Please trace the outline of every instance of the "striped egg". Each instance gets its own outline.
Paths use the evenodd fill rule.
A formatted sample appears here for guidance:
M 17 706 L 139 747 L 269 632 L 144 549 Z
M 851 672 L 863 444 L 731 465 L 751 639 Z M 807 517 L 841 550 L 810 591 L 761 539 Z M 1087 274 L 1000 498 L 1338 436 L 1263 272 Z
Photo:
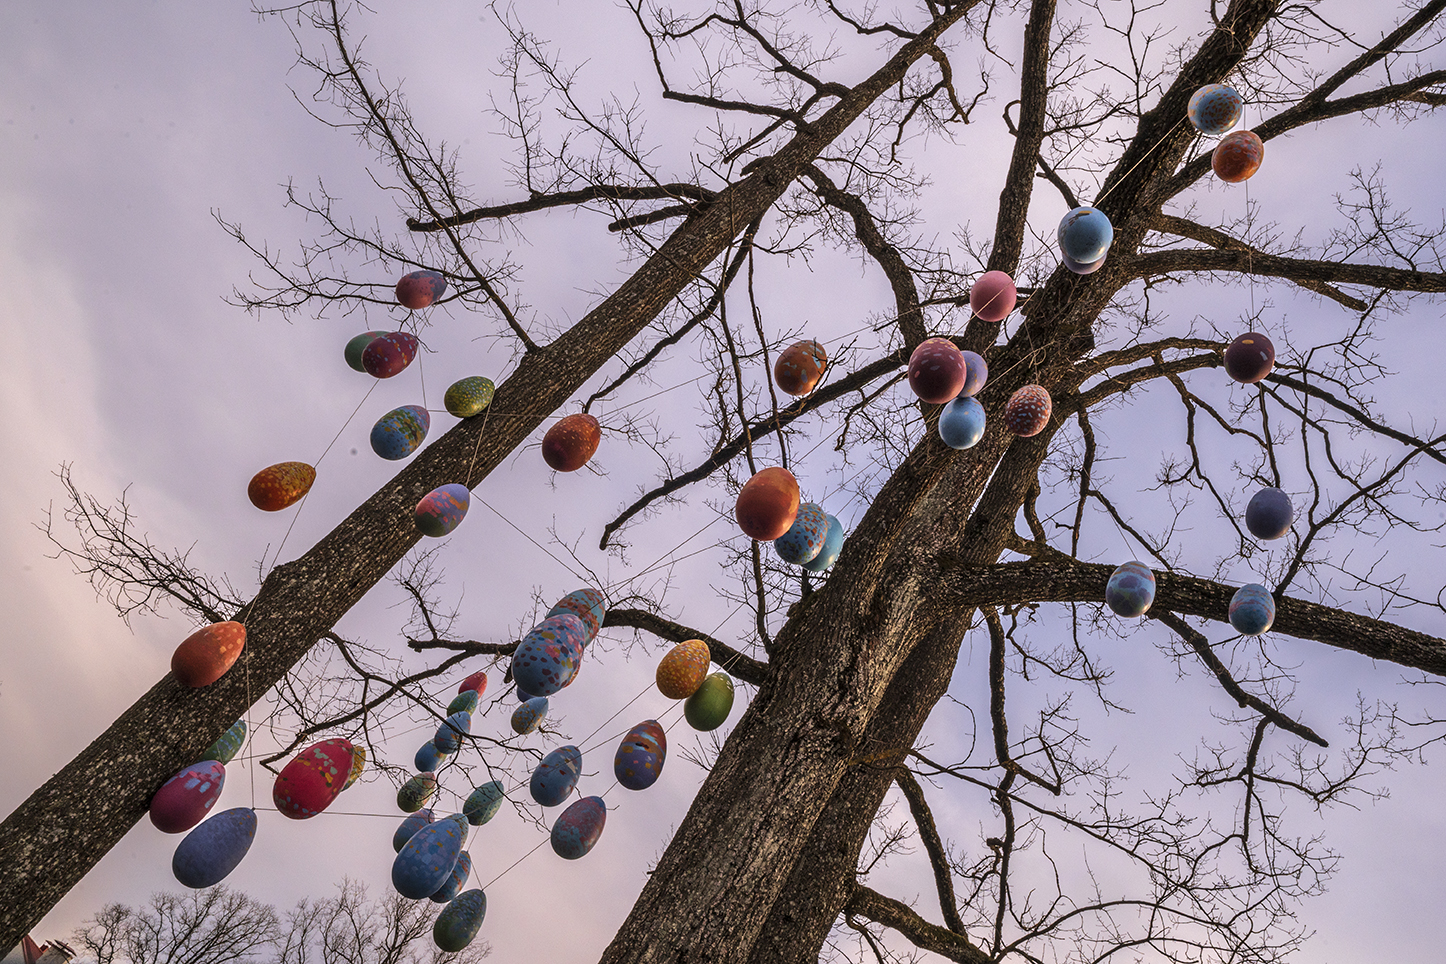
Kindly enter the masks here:
M 354 745 L 351 769 L 342 789 L 344 791 L 352 786 L 359 778 L 365 769 L 367 754 L 366 746 Z
M 1273 596 L 1267 588 L 1260 584 L 1248 584 L 1239 588 L 1233 595 L 1228 607 L 1228 619 L 1237 632 L 1247 636 L 1260 636 L 1272 627 L 1276 612 L 1276 606 Z
M 223 764 L 231 762 L 244 743 L 247 732 L 247 722 L 242 718 L 234 724 L 214 743 L 202 755 L 202 760 L 213 760 Z

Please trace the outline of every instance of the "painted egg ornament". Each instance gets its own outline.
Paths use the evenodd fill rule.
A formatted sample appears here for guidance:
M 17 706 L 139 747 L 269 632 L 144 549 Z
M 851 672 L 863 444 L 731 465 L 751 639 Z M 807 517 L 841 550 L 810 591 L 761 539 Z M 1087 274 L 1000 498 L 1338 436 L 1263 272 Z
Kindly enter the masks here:
M 563 859 L 574 860 L 587 855 L 596 844 L 604 828 L 606 816 L 606 804 L 600 796 L 589 796 L 574 802 L 558 817 L 551 831 L 551 841 L 554 851 Z
M 547 465 L 556 471 L 573 472 L 583 467 L 595 455 L 600 443 L 601 433 L 599 421 L 589 413 L 577 413 L 565 417 L 551 427 L 545 435 L 542 444 L 542 455 Z
M 814 559 L 823 548 L 828 528 L 828 516 L 821 507 L 814 503 L 802 503 L 799 508 L 795 520 L 786 533 L 773 542 L 775 552 L 785 562 L 796 565 L 801 565 Z
M 379 379 L 386 379 L 399 374 L 407 368 L 415 358 L 419 347 L 419 340 L 410 333 L 399 331 L 382 335 L 369 343 L 362 353 L 362 361 L 365 372 Z
M 1255 384 L 1267 377 L 1273 370 L 1276 357 L 1275 349 L 1269 338 L 1259 332 L 1250 332 L 1237 336 L 1224 351 L 1224 367 L 1231 380 L 1244 384 Z
M 986 425 L 986 414 L 982 405 L 974 398 L 962 395 L 947 403 L 939 415 L 938 431 L 942 440 L 953 449 L 964 450 L 972 447 L 978 443 L 983 436 Z
M 549 708 L 548 698 L 544 697 L 535 697 L 518 706 L 511 715 L 510 724 L 514 732 L 519 735 L 526 735 L 532 733 L 546 718 Z
M 203 627 L 186 638 L 174 651 L 171 662 L 172 673 L 182 685 L 192 688 L 207 686 L 219 679 L 234 665 L 245 645 L 246 629 L 240 622 L 222 621 Z
M 1228 619 L 1237 632 L 1247 636 L 1258 636 L 1268 631 L 1273 624 L 1276 612 L 1275 601 L 1268 589 L 1259 584 L 1248 584 L 1239 588 L 1233 595 L 1229 604 Z
M 447 287 L 447 281 L 441 273 L 430 270 L 420 270 L 406 274 L 396 284 L 396 297 L 398 302 L 408 309 L 417 310 L 428 307 L 443 296 Z
M 225 764 L 231 762 L 244 743 L 247 731 L 247 725 L 245 720 L 241 719 L 234 724 L 214 743 L 203 753 L 202 760 L 210 760 Z
M 433 812 L 429 809 L 422 809 L 404 819 L 395 832 L 392 843 L 395 852 L 399 853 L 408 841 L 420 830 L 434 821 Z
M 586 631 L 580 619 L 570 613 L 547 618 L 525 636 L 514 653 L 511 667 L 514 680 L 519 688 L 535 696 L 551 696 L 572 682 L 579 670 Z
M 1089 263 L 1083 263 L 1075 261 L 1066 255 L 1062 255 L 1061 260 L 1066 268 L 1077 275 L 1089 275 L 1098 271 L 1103 265 L 1107 259 L 1107 255 Z
M 482 376 L 470 376 L 454 383 L 447 390 L 444 396 L 444 406 L 450 415 L 461 418 L 467 418 L 479 414 L 489 406 L 495 392 L 495 385 L 490 379 Z
M 450 875 L 444 883 L 429 899 L 436 903 L 446 903 L 456 897 L 466 883 L 471 873 L 473 865 L 472 860 L 468 851 L 462 850 L 458 855 L 457 860 Z
M 455 752 L 461 745 L 463 737 L 470 734 L 471 720 L 471 714 L 467 712 L 459 712 L 449 715 L 439 726 L 433 740 L 438 750 L 448 754 Z
M 773 541 L 784 535 L 792 525 L 798 513 L 801 497 L 796 479 L 788 470 L 780 467 L 769 467 L 759 471 L 746 482 L 741 489 L 735 506 L 735 518 L 743 532 L 757 541 Z
M 1149 609 L 1155 597 L 1156 581 L 1152 569 L 1138 561 L 1131 561 L 1117 567 L 1111 575 L 1106 585 L 1105 600 L 1108 607 L 1116 614 L 1123 617 L 1140 617 Z
M 842 549 L 845 537 L 842 523 L 834 516 L 828 514 L 828 528 L 826 533 L 823 547 L 817 556 L 812 560 L 802 565 L 804 569 L 811 572 L 821 572 L 832 566 L 837 559 Z
M 582 621 L 587 632 L 587 642 L 595 637 L 600 628 L 606 612 L 605 597 L 597 589 L 583 588 L 569 593 L 560 600 L 546 613 L 547 617 L 571 613 Z
M 430 416 L 425 408 L 415 405 L 406 405 L 393 410 L 382 417 L 374 426 L 370 434 L 370 443 L 375 453 L 385 459 L 392 461 L 400 460 L 412 454 L 425 439 L 430 427 Z
M 351 772 L 354 755 L 354 745 L 344 738 L 334 738 L 317 743 L 303 750 L 282 769 L 273 786 L 273 802 L 282 814 L 293 819 L 307 819 L 323 811 L 342 790 Z
M 486 898 L 482 889 L 471 889 L 459 895 L 451 901 L 434 922 L 433 929 L 434 943 L 442 950 L 448 952 L 459 952 L 466 948 L 476 936 L 484 920 L 486 911 Z
M 1264 151 L 1263 141 L 1253 131 L 1238 131 L 1224 137 L 1213 151 L 1211 159 L 1212 168 L 1218 178 L 1228 183 L 1239 183 L 1249 179 L 1258 171 L 1263 161 Z
M 580 776 L 582 756 L 580 750 L 574 745 L 566 745 L 549 753 L 532 773 L 529 787 L 531 795 L 536 802 L 544 807 L 559 806 L 573 790 Z
M 363 363 L 363 354 L 366 348 L 372 341 L 389 333 L 385 331 L 370 331 L 355 336 L 348 341 L 344 350 L 344 357 L 349 367 L 358 372 L 367 372 Z
M 689 698 L 702 683 L 710 665 L 711 655 L 707 643 L 701 640 L 693 639 L 678 644 L 663 657 L 656 670 L 656 683 L 659 690 L 665 697 L 676 700 Z
M 1015 392 L 1007 404 L 1004 417 L 1006 426 L 1015 435 L 1021 437 L 1030 437 L 1038 434 L 1047 426 L 1052 410 L 1052 401 L 1048 391 L 1040 385 L 1025 385 Z
M 179 844 L 173 856 L 172 867 L 174 876 L 182 885 L 195 889 L 209 887 L 221 881 L 232 872 L 245 856 L 254 840 L 257 823 L 255 811 L 249 808 L 235 808 L 217 814 L 196 827 Z
M 1257 492 L 1248 503 L 1245 514 L 1246 528 L 1257 538 L 1268 541 L 1282 538 L 1290 529 L 1294 518 L 1292 500 L 1283 490 L 1273 487 L 1266 487 Z
M 434 772 L 421 772 L 413 776 L 397 791 L 397 805 L 403 812 L 414 813 L 422 809 L 435 793 L 437 788 L 437 780 Z
M 350 788 L 359 778 L 365 769 L 367 757 L 366 747 L 361 745 L 354 745 L 351 767 L 347 778 L 342 787 L 342 792 Z
M 966 363 L 966 376 L 964 385 L 960 392 L 961 396 L 974 396 L 984 387 L 988 377 L 988 368 L 985 359 L 977 353 L 965 350 L 960 352 Z
M 969 301 L 972 312 L 981 319 L 987 322 L 999 322 L 1004 320 L 1013 310 L 1017 302 L 1017 289 L 1011 277 L 1006 272 L 994 270 L 985 272 L 975 282 L 971 288 Z
M 164 783 L 151 800 L 149 810 L 152 823 L 164 833 L 183 833 L 201 822 L 218 799 L 225 782 L 225 769 L 222 763 L 212 760 L 206 760 L 186 767 Z
M 708 676 L 699 687 L 687 700 L 684 707 L 685 718 L 694 729 L 705 732 L 712 731 L 723 724 L 731 711 L 734 700 L 734 685 L 727 673 L 717 672 Z
M 416 770 L 423 773 L 428 772 L 435 772 L 448 758 L 450 754 L 445 752 L 438 748 L 434 741 L 429 740 L 420 747 L 414 757 L 414 766 Z
M 263 511 L 273 512 L 282 510 L 296 503 L 308 493 L 316 478 L 316 469 L 304 462 L 290 461 L 269 466 L 256 474 L 249 483 L 247 493 L 252 504 Z
M 967 379 L 967 363 L 959 349 L 946 338 L 930 338 L 919 344 L 912 352 L 907 370 L 907 376 L 910 387 L 919 399 L 929 404 L 944 404 L 960 394 Z
M 467 691 L 474 691 L 479 698 L 486 693 L 487 681 L 487 675 L 485 671 L 478 671 L 465 678 L 459 686 L 457 692 L 460 694 Z
M 514 696 L 521 702 L 526 702 L 536 698 L 526 692 L 520 687 L 514 687 Z
M 1107 215 L 1097 208 L 1086 206 L 1073 208 L 1061 221 L 1057 233 L 1058 244 L 1063 255 L 1078 263 L 1087 265 L 1105 258 L 1113 239 L 1113 227 Z
M 416 527 L 423 535 L 435 538 L 446 536 L 456 529 L 464 519 L 470 504 L 470 492 L 464 484 L 450 483 L 432 490 L 417 504 L 414 515 Z
M 445 713 L 449 715 L 458 712 L 474 713 L 477 709 L 480 702 L 478 693 L 473 690 L 461 690 L 449 703 Z
M 469 824 L 479 826 L 489 822 L 499 810 L 505 798 L 504 786 L 496 780 L 475 788 L 464 803 L 463 812 Z
M 443 886 L 453 871 L 466 838 L 467 824 L 462 814 L 453 814 L 419 829 L 408 841 L 394 859 L 391 876 L 394 887 L 402 896 L 417 900 L 428 898 Z
M 1237 91 L 1227 85 L 1211 84 L 1202 87 L 1193 94 L 1188 104 L 1187 115 L 1194 128 L 1204 135 L 1215 136 L 1226 133 L 1239 121 L 1243 108 L 1243 98 Z
M 795 342 L 780 354 L 774 366 L 775 381 L 780 389 L 791 396 L 799 397 L 809 394 L 816 386 L 827 368 L 827 353 L 819 342 L 811 340 Z
M 667 744 L 665 733 L 656 720 L 648 720 L 631 729 L 619 744 L 614 763 L 615 778 L 626 789 L 640 791 L 651 787 L 660 776 L 666 758 Z

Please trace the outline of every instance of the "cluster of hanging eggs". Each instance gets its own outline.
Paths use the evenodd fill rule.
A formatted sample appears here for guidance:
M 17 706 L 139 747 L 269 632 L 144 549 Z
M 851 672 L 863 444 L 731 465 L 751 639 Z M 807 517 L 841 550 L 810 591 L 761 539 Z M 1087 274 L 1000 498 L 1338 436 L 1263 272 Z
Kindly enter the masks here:
M 158 830 L 169 834 L 186 833 L 173 855 L 172 870 L 177 880 L 185 886 L 198 889 L 211 886 L 225 878 L 245 857 L 254 839 L 257 820 L 253 809 L 241 807 L 210 815 L 214 805 L 219 799 L 225 783 L 225 764 L 232 760 L 244 742 L 247 727 L 243 720 L 236 723 L 204 752 L 200 761 L 188 765 L 164 783 L 152 797 L 149 806 L 150 820 Z
M 1243 182 L 1255 174 L 1263 162 L 1264 145 L 1261 139 L 1252 131 L 1244 130 L 1228 133 L 1239 121 L 1242 115 L 1244 102 L 1242 96 L 1230 86 L 1212 83 L 1201 88 L 1192 95 L 1187 110 L 1188 118 L 1197 131 L 1208 136 L 1225 135 L 1211 154 L 1212 168 L 1217 177 L 1228 183 Z
M 833 564 L 841 551 L 845 537 L 842 523 L 816 503 L 802 503 L 798 482 L 791 472 L 781 467 L 768 467 L 757 472 L 741 488 L 735 504 L 735 519 L 743 533 L 756 540 L 772 542 L 776 553 L 784 562 L 801 566 L 810 572 L 822 572 Z

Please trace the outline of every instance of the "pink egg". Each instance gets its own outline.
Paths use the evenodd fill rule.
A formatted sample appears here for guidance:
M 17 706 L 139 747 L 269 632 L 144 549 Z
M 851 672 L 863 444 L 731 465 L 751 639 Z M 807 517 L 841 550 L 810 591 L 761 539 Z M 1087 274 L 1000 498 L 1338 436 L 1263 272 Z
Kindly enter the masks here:
M 975 315 L 987 322 L 1002 322 L 1013 310 L 1017 301 L 1017 289 L 1011 277 L 1005 271 L 987 271 L 977 279 L 970 291 L 970 306 Z

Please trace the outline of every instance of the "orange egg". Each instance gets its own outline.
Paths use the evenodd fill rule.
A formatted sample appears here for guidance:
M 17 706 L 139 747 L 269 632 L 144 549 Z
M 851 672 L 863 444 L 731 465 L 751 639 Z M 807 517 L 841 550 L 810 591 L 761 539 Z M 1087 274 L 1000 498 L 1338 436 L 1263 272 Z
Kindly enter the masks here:
M 550 428 L 543 439 L 542 452 L 545 462 L 556 471 L 565 472 L 576 471 L 588 462 L 595 453 L 600 443 L 600 426 L 596 418 L 586 413 L 577 413 L 564 418 Z
M 240 622 L 224 621 L 204 627 L 186 638 L 176 649 L 172 658 L 172 672 L 181 684 L 193 688 L 207 686 L 222 677 L 236 661 L 245 645 L 246 629 Z
M 789 471 L 780 467 L 771 467 L 759 471 L 741 488 L 735 508 L 735 517 L 743 532 L 758 541 L 771 541 L 780 537 L 790 529 L 797 515 L 801 500 L 800 492 L 796 479 Z
M 306 495 L 316 478 L 316 469 L 307 463 L 292 461 L 275 464 L 262 470 L 253 477 L 248 486 L 248 496 L 253 505 L 264 511 L 279 511 L 295 503 Z
M 708 672 L 711 656 L 707 643 L 701 640 L 693 639 L 678 644 L 659 662 L 656 672 L 656 681 L 659 690 L 665 697 L 676 700 L 688 698 L 699 688 Z
M 827 366 L 827 353 L 818 341 L 807 340 L 794 343 L 780 354 L 774 368 L 775 381 L 781 390 L 792 396 L 803 396 L 812 391 L 822 377 Z
M 1257 172 L 1263 162 L 1264 146 L 1261 138 L 1251 131 L 1237 131 L 1223 138 L 1212 153 L 1212 168 L 1220 179 L 1229 183 L 1238 183 L 1247 180 Z

